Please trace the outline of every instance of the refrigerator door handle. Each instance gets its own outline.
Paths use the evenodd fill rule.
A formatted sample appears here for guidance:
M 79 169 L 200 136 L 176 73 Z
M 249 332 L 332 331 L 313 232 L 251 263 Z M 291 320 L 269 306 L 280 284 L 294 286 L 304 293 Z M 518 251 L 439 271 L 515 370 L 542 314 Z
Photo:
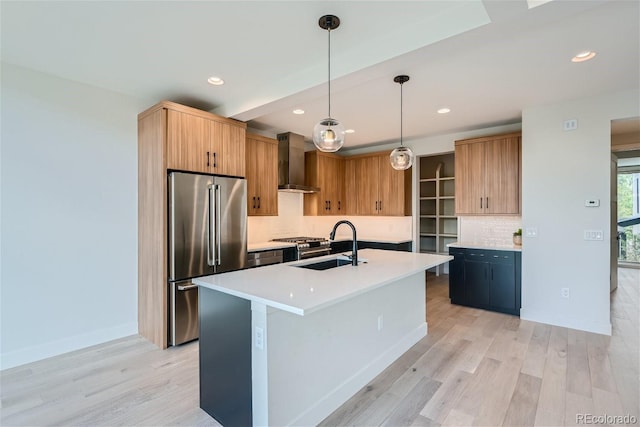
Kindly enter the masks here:
M 216 252 L 214 255 L 216 265 L 221 265 L 221 212 L 221 192 L 220 185 L 215 185 L 216 197 L 216 243 Z
M 210 267 L 215 265 L 215 244 L 213 239 L 215 230 L 215 208 L 214 189 L 214 185 L 210 184 L 208 187 L 208 198 L 209 204 L 208 208 L 207 235 L 207 263 Z

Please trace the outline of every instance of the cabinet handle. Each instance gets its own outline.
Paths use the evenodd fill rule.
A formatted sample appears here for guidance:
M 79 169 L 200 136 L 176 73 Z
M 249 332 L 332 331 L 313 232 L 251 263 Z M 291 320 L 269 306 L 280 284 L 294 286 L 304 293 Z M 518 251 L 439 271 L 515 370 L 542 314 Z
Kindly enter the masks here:
M 257 197 L 257 208 L 260 209 L 261 205 L 260 201 L 260 197 Z
M 487 210 L 489 208 L 488 204 L 489 206 L 488 201 L 488 197 L 486 197 L 486 202 L 485 205 Z
M 253 200 L 253 209 L 257 208 L 256 207 L 256 198 L 254 195 Z
M 481 196 L 480 201 L 480 207 L 482 210 L 483 206 L 483 199 Z
M 341 210 L 341 201 L 338 201 L 338 210 Z
M 377 213 L 378 209 L 378 201 L 376 201 L 375 204 L 375 210 Z
M 214 152 L 213 155 L 213 167 L 216 168 L 217 168 L 216 152 Z
M 382 208 L 382 201 L 379 201 L 379 209 L 381 212 Z
M 207 167 L 211 166 L 210 165 L 210 152 L 208 151 L 206 152 L 207 160 Z
M 331 201 L 330 200 L 328 201 L 329 205 L 329 210 L 331 210 Z

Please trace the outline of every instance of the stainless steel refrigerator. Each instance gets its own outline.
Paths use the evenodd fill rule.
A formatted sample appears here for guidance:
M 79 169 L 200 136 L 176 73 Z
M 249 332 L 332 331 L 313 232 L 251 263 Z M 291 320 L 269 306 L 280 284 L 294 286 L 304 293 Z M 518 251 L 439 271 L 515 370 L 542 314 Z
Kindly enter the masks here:
M 168 257 L 169 263 L 169 342 L 173 346 L 198 338 L 198 287 L 190 282 L 192 278 L 245 268 L 247 260 L 247 236 L 246 179 L 233 178 L 178 172 L 171 172 L 168 177 L 169 227 Z

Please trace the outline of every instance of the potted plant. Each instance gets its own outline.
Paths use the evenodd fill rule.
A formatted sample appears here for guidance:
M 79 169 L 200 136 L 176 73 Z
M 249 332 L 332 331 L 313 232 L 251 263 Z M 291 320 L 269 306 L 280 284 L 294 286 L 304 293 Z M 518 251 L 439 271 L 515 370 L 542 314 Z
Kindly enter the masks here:
M 522 230 L 521 228 L 519 229 L 513 233 L 513 243 L 518 246 L 520 246 L 522 243 Z

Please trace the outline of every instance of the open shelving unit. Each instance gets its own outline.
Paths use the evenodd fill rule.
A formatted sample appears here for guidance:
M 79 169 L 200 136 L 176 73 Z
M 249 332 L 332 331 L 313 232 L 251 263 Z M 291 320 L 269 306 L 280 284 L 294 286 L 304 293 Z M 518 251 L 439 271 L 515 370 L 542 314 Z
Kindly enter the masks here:
M 420 172 L 418 201 L 419 209 L 419 251 L 425 253 L 448 254 L 447 244 L 457 241 L 458 237 L 458 222 L 455 212 L 455 172 L 454 153 L 419 157 L 420 165 Z M 440 274 L 440 267 L 434 267 L 435 274 Z

